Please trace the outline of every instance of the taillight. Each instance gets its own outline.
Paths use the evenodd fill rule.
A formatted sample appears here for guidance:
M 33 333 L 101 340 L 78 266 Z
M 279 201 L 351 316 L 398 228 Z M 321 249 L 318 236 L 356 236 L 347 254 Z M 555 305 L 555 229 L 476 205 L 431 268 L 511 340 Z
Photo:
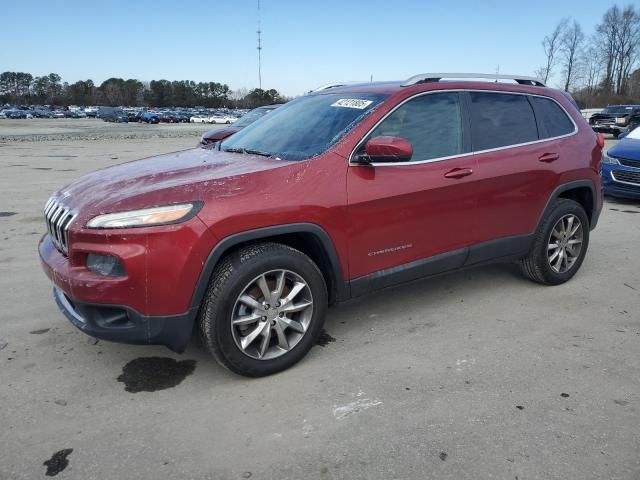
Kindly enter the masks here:
M 603 149 L 605 145 L 605 139 L 603 134 L 601 133 L 597 133 L 597 143 L 601 150 L 602 149 Z

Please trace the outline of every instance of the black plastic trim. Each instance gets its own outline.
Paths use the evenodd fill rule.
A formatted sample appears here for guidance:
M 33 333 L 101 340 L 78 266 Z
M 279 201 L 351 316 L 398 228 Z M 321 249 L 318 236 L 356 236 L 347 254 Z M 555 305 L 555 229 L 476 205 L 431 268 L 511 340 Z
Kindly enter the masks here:
M 185 314 L 169 316 L 145 316 L 128 306 L 92 304 L 79 302 L 69 297 L 59 288 L 54 287 L 54 298 L 59 308 L 73 325 L 88 335 L 100 339 L 120 343 L 144 345 L 163 345 L 178 353 L 184 352 L 192 334 L 193 322 L 197 311 L 191 310 Z M 121 310 L 126 316 L 126 321 L 112 324 L 105 318 L 117 310 Z
M 528 253 L 534 240 L 534 235 L 521 235 L 519 236 L 510 236 L 473 245 L 469 248 L 469 254 L 465 266 L 470 266 L 478 264 L 496 261 L 500 261 L 511 258 L 518 258 Z
M 349 284 L 344 279 L 338 256 L 332 241 L 327 232 L 317 224 L 307 223 L 292 223 L 255 229 L 231 235 L 219 241 L 210 253 L 203 267 L 193 295 L 191 305 L 194 310 L 199 307 L 205 294 L 215 267 L 224 254 L 238 244 L 261 240 L 281 235 L 300 233 L 309 233 L 314 235 L 320 242 L 329 259 L 333 272 L 336 288 L 336 301 L 344 301 L 350 298 Z
M 602 198 L 602 193 L 600 190 L 596 190 L 594 183 L 590 180 L 577 180 L 560 185 L 552 192 L 542 212 L 539 217 L 537 225 L 538 225 L 542 222 L 551 206 L 552 202 L 558 198 L 564 192 L 578 188 L 587 187 L 591 190 L 592 196 L 592 209 L 590 221 L 590 230 L 592 230 L 596 227 L 602 207 L 602 199 L 600 202 L 600 208 L 598 208 L 598 198 Z
M 378 271 L 362 277 L 357 278 L 351 281 L 351 291 L 352 297 L 357 297 L 373 291 L 449 271 L 461 268 L 465 263 L 468 257 L 469 248 L 464 248 L 422 259 L 394 267 Z

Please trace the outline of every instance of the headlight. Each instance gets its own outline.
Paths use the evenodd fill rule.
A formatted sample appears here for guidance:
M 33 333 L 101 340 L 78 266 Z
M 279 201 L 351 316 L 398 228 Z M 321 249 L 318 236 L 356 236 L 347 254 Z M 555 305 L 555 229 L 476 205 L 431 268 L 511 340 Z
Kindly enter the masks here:
M 625 125 L 627 122 L 627 118 L 625 117 L 619 117 L 615 118 L 615 124 Z
M 615 158 L 608 155 L 606 154 L 608 153 L 603 153 L 602 156 L 602 160 L 601 158 L 602 163 L 607 164 L 613 164 L 620 165 L 620 162 Z
M 105 214 L 97 216 L 90 220 L 87 224 L 87 228 L 116 228 L 139 227 L 151 226 L 178 223 L 186 220 L 195 215 L 202 205 L 199 201 L 191 203 L 162 206 L 138 210 Z

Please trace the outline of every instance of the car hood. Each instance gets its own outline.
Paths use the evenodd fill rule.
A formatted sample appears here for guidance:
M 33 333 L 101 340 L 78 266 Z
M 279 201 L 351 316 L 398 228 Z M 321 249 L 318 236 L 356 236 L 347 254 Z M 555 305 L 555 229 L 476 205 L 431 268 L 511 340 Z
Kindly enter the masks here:
M 242 127 L 236 127 L 230 126 L 232 127 L 227 127 L 218 129 L 214 129 L 209 131 L 204 134 L 202 138 L 206 140 L 210 143 L 222 140 L 236 133 L 242 129 Z
M 84 220 L 98 214 L 143 208 L 157 205 L 170 204 L 199 200 L 205 200 L 237 193 L 242 187 L 242 177 L 248 174 L 287 166 L 289 162 L 260 156 L 225 152 L 198 148 L 192 149 L 139 160 L 110 167 L 90 173 L 64 188 L 57 193 L 59 200 L 68 207 L 79 212 L 79 219 Z
M 640 140 L 636 139 L 622 138 L 615 146 L 608 150 L 607 154 L 614 157 L 618 157 L 631 160 L 636 160 L 640 161 Z

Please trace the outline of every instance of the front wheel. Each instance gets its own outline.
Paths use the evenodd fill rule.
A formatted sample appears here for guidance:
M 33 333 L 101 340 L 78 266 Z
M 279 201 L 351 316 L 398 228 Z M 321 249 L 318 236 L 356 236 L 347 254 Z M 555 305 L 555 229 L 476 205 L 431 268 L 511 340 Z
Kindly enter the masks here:
M 224 258 L 215 270 L 201 310 L 199 321 L 203 342 L 219 363 L 238 374 L 254 377 L 269 375 L 286 369 L 298 362 L 314 344 L 321 332 L 327 308 L 327 288 L 321 272 L 312 260 L 301 252 L 285 245 L 274 243 L 265 243 L 245 247 Z
M 587 251 L 589 240 L 589 220 L 583 206 L 570 199 L 559 198 L 553 203 L 550 210 L 542 220 L 536 232 L 534 241 L 529 254 L 520 261 L 521 268 L 525 276 L 536 282 L 548 285 L 557 285 L 565 282 L 572 278 L 581 266 Z

